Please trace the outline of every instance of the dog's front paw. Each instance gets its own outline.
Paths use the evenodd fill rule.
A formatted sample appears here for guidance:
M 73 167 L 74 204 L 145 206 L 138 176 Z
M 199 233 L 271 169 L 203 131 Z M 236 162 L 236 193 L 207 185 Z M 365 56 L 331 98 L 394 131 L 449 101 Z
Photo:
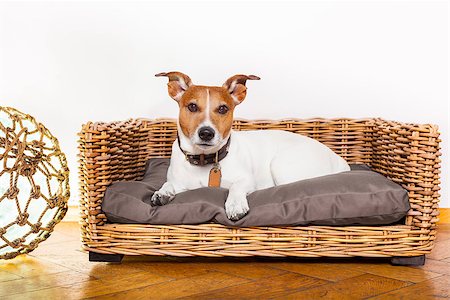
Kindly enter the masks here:
M 150 202 L 152 206 L 161 206 L 166 204 L 170 202 L 174 197 L 172 197 L 159 191 L 156 191 L 153 195 Z
M 225 203 L 225 209 L 227 217 L 231 220 L 235 221 L 239 220 L 245 216 L 248 213 L 249 209 L 248 203 L 246 198 L 241 199 L 232 199 L 228 198 Z

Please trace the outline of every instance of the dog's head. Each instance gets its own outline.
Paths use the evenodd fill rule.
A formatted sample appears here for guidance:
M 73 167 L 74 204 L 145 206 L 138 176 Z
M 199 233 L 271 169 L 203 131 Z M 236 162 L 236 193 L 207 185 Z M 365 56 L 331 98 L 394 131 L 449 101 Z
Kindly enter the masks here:
M 252 75 L 236 75 L 231 77 L 220 87 L 194 85 L 188 76 L 179 72 L 157 73 L 155 76 L 165 76 L 169 78 L 168 87 L 168 94 L 179 104 L 179 136 L 183 135 L 185 140 L 189 141 L 190 145 L 190 152 L 197 153 L 212 153 L 217 151 L 224 144 L 229 137 L 232 125 L 234 108 L 244 100 L 246 96 L 246 80 L 259 80 L 259 77 Z

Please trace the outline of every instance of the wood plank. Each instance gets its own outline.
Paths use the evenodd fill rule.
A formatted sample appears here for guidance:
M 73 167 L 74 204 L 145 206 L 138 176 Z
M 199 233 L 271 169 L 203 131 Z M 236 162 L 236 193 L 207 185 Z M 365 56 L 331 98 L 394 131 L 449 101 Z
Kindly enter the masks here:
M 182 260 L 172 257 L 159 257 L 145 256 L 143 257 L 125 257 L 124 263 L 128 264 L 130 263 L 137 268 L 144 271 L 176 279 L 205 274 L 212 270 L 210 263 L 208 258 L 204 258 L 205 261 L 195 258 L 186 258 Z
M 195 294 L 190 297 L 182 298 L 185 299 L 234 299 L 238 298 L 243 299 L 266 299 L 285 295 L 299 290 L 306 289 L 322 285 L 328 282 L 328 281 L 323 280 L 295 273 L 286 273 L 276 276 L 263 278 L 263 279 L 215 291 L 208 293 Z
M 348 290 L 345 294 L 331 289 L 327 289 L 328 285 L 329 284 L 322 286 L 297 292 L 292 294 L 285 295 L 281 297 L 273 299 L 287 300 L 310 299 L 318 299 L 339 300 L 357 300 L 362 299 L 348 294 Z
M 260 260 L 249 258 L 230 257 L 220 258 L 195 257 L 183 258 L 176 257 L 174 260 L 181 263 L 186 263 L 194 267 L 193 270 L 197 272 L 202 269 L 204 273 L 206 270 L 214 270 L 225 273 L 250 279 L 260 279 L 265 277 L 278 275 L 286 272 L 285 271 L 269 267 L 264 259 Z M 189 276 L 189 273 L 182 273 L 175 276 L 182 277 Z M 172 268 L 165 270 L 174 273 Z M 178 266 L 175 263 L 174 266 Z
M 336 263 L 322 263 L 314 262 L 310 263 L 304 262 L 280 262 L 278 263 L 272 263 L 271 266 L 284 270 L 322 279 L 330 281 L 337 281 L 345 279 L 362 275 L 364 272 L 360 270 L 353 269 L 349 269 L 344 272 L 342 271 L 346 264 Z
M 340 281 L 301 291 L 285 296 L 278 298 L 281 299 L 315 299 L 319 298 L 328 299 L 361 299 L 376 295 L 407 286 L 411 283 L 370 274 L 364 274 L 359 276 L 350 278 Z
M 37 249 L 36 248 L 33 252 L 40 248 L 40 247 L 49 245 L 54 244 L 59 244 L 65 242 L 75 241 L 79 241 L 80 239 L 79 237 L 75 237 L 70 235 L 65 234 L 62 232 L 54 231 L 56 232 L 52 232 L 50 236 L 45 240 L 40 243 Z M 57 227 L 59 225 L 58 223 Z
M 55 227 L 55 232 L 59 232 L 64 234 L 67 235 L 80 239 L 81 235 L 81 230 L 78 221 L 74 222 L 63 222 L 65 221 L 58 223 Z
M 66 286 L 81 282 L 92 280 L 95 279 L 88 275 L 73 271 L 72 270 L 63 272 L 51 274 L 46 274 L 38 276 L 34 276 L 21 279 L 8 281 L 4 282 L 0 282 L 0 296 L 8 296 L 42 289 L 52 287 L 62 286 Z
M 74 240 L 70 240 L 56 243 L 52 243 L 48 244 L 44 241 L 33 251 L 29 255 L 34 257 L 49 256 L 80 256 L 85 254 L 81 249 L 81 243 L 78 239 Z
M 0 271 L 0 282 L 8 281 L 12 280 L 21 279 L 24 278 L 18 275 L 1 270 Z
M 223 261 L 219 262 L 206 264 L 205 263 L 203 267 L 206 269 L 210 269 L 249 279 L 260 279 L 268 277 L 280 275 L 286 273 L 286 271 L 265 266 L 263 264 L 255 262 L 232 262 Z
M 46 261 L 35 258 L 28 255 L 22 255 L 13 259 L 0 261 L 0 267 L 2 270 L 25 278 L 45 274 L 51 274 L 58 273 L 71 270 L 63 266 Z
M 447 259 L 445 258 L 450 258 L 450 249 L 449 244 L 450 246 L 450 240 L 446 240 L 438 242 L 437 242 L 431 252 L 432 253 L 427 254 L 427 258 L 438 260 Z
M 95 299 L 131 299 L 135 300 L 140 299 L 170 299 L 183 297 L 200 293 L 242 284 L 248 282 L 248 280 L 238 277 L 218 272 L 212 271 L 206 274 L 183 278 L 149 286 L 142 288 L 129 290 L 117 293 L 113 292 Z
M 151 273 L 152 273 L 175 279 L 206 274 L 210 271 L 202 265 L 197 264 L 193 263 L 182 263 L 169 260 L 164 261 L 146 262 L 142 262 L 137 264 L 133 264 L 136 269 Z
M 436 242 L 445 241 L 450 239 L 450 224 L 442 224 L 440 222 L 437 229 Z
M 120 264 L 97 262 L 92 262 L 88 261 L 88 256 L 86 253 L 82 253 L 82 256 L 69 256 L 67 257 L 59 255 L 60 256 L 52 256 L 38 257 L 43 260 L 49 261 L 56 264 L 61 265 L 72 270 L 87 274 L 96 278 L 110 278 L 116 276 L 127 276 L 131 274 L 139 273 L 143 272 L 142 268 L 138 268 L 142 263 L 124 263 Z
M 385 277 L 400 280 L 402 281 L 415 282 L 415 283 L 441 276 L 442 274 L 437 273 L 420 269 L 410 267 L 398 266 L 393 266 L 388 263 L 378 263 L 374 262 L 372 263 L 368 262 L 360 263 L 362 262 L 357 263 L 349 262 L 343 268 L 350 270 L 357 270 L 363 272 Z
M 427 299 L 439 299 L 450 298 L 450 276 L 442 275 L 442 276 L 421 282 L 417 284 L 386 293 L 370 299 L 405 299 L 412 300 L 416 299 L 420 300 Z
M 62 287 L 56 287 L 28 292 L 10 296 L 3 299 L 75 299 L 81 299 L 99 296 L 112 293 L 149 286 L 153 284 L 169 281 L 171 279 L 157 275 L 144 272 L 133 274 L 126 276 L 116 276 L 107 279 L 105 278 L 87 281 L 85 282 Z
M 440 261 L 431 259 L 427 259 L 425 264 L 424 266 L 412 267 L 419 269 L 436 273 L 450 275 L 450 259 L 449 257 L 449 262 L 444 261 L 446 260 L 442 260 Z
M 214 269 L 208 263 L 204 264 L 200 263 L 183 263 L 171 261 L 162 261 L 164 262 L 146 263 L 142 263 L 137 266 L 137 268 L 145 271 L 165 276 L 176 279 L 206 274 Z
M 30 292 L 11 295 L 5 296 L 2 297 L 2 300 L 18 300 L 16 299 L 25 300 L 34 300 L 38 299 L 53 300 L 62 300 L 60 299 L 68 300 L 75 299 L 73 300 L 77 299 L 70 294 L 67 294 L 66 291 L 58 287 L 52 287 L 54 288 L 49 288 L 43 289 L 36 291 Z

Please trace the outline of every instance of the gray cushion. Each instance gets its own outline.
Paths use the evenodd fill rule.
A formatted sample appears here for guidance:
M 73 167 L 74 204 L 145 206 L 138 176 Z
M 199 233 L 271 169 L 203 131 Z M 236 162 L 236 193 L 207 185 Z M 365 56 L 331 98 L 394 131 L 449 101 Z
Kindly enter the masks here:
M 394 223 L 404 217 L 410 207 L 406 190 L 383 176 L 370 170 L 367 166 L 353 165 L 351 171 L 291 183 L 253 192 L 248 197 L 250 212 L 241 220 L 234 222 L 226 217 L 224 205 L 229 190 L 218 188 L 202 188 L 178 194 L 172 202 L 164 206 L 154 207 L 150 206 L 150 197 L 165 182 L 169 159 L 152 159 L 147 162 L 146 174 L 141 181 L 131 181 L 117 182 L 108 187 L 103 201 L 102 208 L 109 221 L 123 223 L 172 224 L 194 224 L 216 222 L 224 225 L 241 226 L 310 225 L 381 225 Z

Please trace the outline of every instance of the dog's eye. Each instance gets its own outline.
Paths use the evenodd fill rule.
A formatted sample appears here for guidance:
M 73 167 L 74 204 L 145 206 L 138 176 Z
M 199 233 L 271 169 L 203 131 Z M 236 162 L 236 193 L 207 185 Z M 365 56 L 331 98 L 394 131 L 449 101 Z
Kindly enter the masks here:
M 220 105 L 222 106 L 219 106 L 217 111 L 218 111 L 219 114 L 226 114 L 228 112 L 229 108 L 225 105 Z
M 191 103 L 186 107 L 190 110 L 189 111 L 193 112 L 197 112 L 198 111 L 198 107 L 195 103 Z

